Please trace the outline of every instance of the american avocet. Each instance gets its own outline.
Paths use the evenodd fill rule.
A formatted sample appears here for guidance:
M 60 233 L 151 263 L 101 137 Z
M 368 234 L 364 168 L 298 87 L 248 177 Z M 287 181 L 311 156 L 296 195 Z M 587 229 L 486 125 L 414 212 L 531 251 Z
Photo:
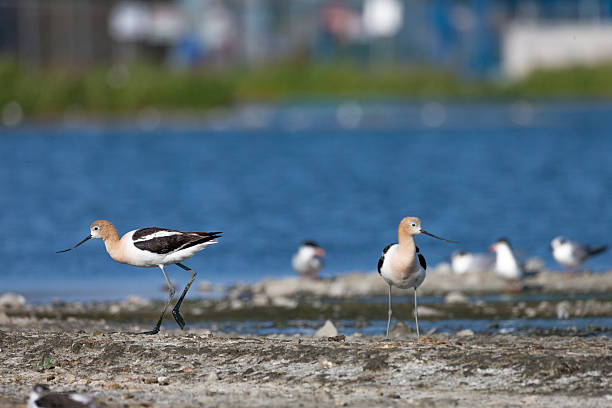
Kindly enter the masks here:
M 160 317 L 154 329 L 141 334 L 154 334 L 158 333 L 164 315 L 175 293 L 175 290 L 164 269 L 166 265 L 175 264 L 185 270 L 190 272 L 191 276 L 172 312 L 174 318 L 182 330 L 185 324 L 184 320 L 179 311 L 180 307 L 185 296 L 196 276 L 196 272 L 190 268 L 180 263 L 208 246 L 217 242 L 215 239 L 220 237 L 221 232 L 183 232 L 175 230 L 154 227 L 135 230 L 128 232 L 120 238 L 115 228 L 110 222 L 103 220 L 93 221 L 90 227 L 90 235 L 72 247 L 58 252 L 66 252 L 77 247 L 91 238 L 100 238 L 104 240 L 106 249 L 111 258 L 118 262 L 141 267 L 159 267 L 162 271 L 169 288 L 168 298 Z
M 451 243 L 456 243 L 430 233 L 422 229 L 420 219 L 416 217 L 405 217 L 400 223 L 398 229 L 398 243 L 394 243 L 387 246 L 383 249 L 383 253 L 378 263 L 378 272 L 388 284 L 388 299 L 389 303 L 388 316 L 386 335 L 388 338 L 392 309 L 391 293 L 392 285 L 403 289 L 414 288 L 414 314 L 418 339 L 420 339 L 418 320 L 417 289 L 425 279 L 426 273 L 426 262 L 424 257 L 416 246 L 413 237 L 421 233 Z
M 570 271 L 575 272 L 587 261 L 590 256 L 596 255 L 601 253 L 608 249 L 608 245 L 593 247 L 583 245 L 577 242 L 571 241 L 561 236 L 557 236 L 551 242 L 551 249 L 555 260 L 560 264 L 566 267 L 568 272 Z
M 451 261 L 451 268 L 455 274 L 478 273 L 489 271 L 493 268 L 494 262 L 494 258 L 487 254 L 473 253 L 461 250 L 452 252 L 450 259 Z
M 27 408 L 55 408 L 59 407 L 66 408 L 97 408 L 92 398 L 86 395 L 70 392 L 51 392 L 48 386 L 44 384 L 36 384 L 30 394 L 27 404 Z
M 325 256 L 325 252 L 318 244 L 313 241 L 304 241 L 292 258 L 292 266 L 297 273 L 303 277 L 307 277 L 315 279 L 318 278 L 318 274 L 323 266 L 323 257 Z

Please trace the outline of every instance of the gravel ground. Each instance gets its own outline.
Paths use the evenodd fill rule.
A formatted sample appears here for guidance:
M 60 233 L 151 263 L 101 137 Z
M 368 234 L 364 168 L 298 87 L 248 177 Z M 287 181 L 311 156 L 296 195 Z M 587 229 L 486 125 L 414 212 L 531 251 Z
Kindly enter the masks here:
M 103 407 L 240 407 L 391 406 L 440 407 L 465 406 L 603 407 L 612 405 L 612 356 L 609 337 L 553 337 L 498 335 L 469 335 L 464 337 L 442 334 L 423 337 L 418 343 L 413 335 L 397 340 L 387 340 L 382 337 L 351 337 L 336 339 L 289 336 L 236 336 L 199 330 L 164 330 L 157 336 L 134 335 L 135 331 L 150 328 L 91 320 L 73 318 L 69 319 L 14 319 L 0 327 L 0 407 L 24 407 L 29 392 L 35 383 L 46 383 L 56 391 L 76 390 L 93 396 Z

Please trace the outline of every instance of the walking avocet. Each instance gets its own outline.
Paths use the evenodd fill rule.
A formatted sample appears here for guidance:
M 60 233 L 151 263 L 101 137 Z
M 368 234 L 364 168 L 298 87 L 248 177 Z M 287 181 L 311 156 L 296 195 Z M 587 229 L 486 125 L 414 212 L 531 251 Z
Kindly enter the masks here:
M 566 267 L 568 271 L 577 272 L 578 268 L 586 262 L 590 256 L 593 256 L 602 253 L 608 249 L 608 245 L 605 245 L 594 247 L 583 245 L 577 242 L 571 241 L 561 236 L 557 236 L 551 242 L 551 249 L 555 260 L 560 264 Z
M 389 304 L 386 337 L 388 337 L 391 317 L 392 313 L 391 291 L 392 285 L 403 289 L 414 288 L 414 314 L 418 339 L 420 339 L 418 320 L 417 289 L 422 283 L 426 276 L 426 262 L 424 257 L 416 246 L 413 237 L 422 233 L 449 243 L 455 243 L 455 241 L 450 241 L 430 233 L 422 229 L 420 219 L 416 217 L 405 217 L 400 223 L 398 229 L 398 243 L 394 243 L 387 246 L 383 249 L 383 253 L 378 263 L 378 272 L 387 283 L 389 288 L 388 295 Z
M 292 258 L 292 265 L 295 270 L 300 276 L 314 279 L 318 278 L 319 272 L 323 266 L 323 257 L 325 256 L 325 252 L 318 244 L 313 241 L 304 241 Z
M 154 334 L 158 333 L 165 313 L 175 293 L 175 290 L 164 269 L 165 265 L 175 264 L 185 270 L 190 272 L 191 276 L 172 312 L 174 318 L 182 330 L 186 324 L 179 311 L 180 307 L 185 296 L 196 276 L 196 272 L 190 268 L 180 263 L 212 244 L 217 243 L 215 239 L 220 237 L 221 232 L 183 232 L 175 230 L 154 227 L 135 230 L 128 232 L 120 239 L 116 229 L 110 222 L 103 220 L 93 221 L 90 227 L 90 235 L 72 247 L 57 253 L 66 252 L 77 247 L 92 238 L 100 238 L 104 240 L 106 249 L 111 258 L 120 263 L 141 267 L 159 267 L 162 271 L 169 288 L 168 298 L 157 323 L 153 330 L 141 334 Z

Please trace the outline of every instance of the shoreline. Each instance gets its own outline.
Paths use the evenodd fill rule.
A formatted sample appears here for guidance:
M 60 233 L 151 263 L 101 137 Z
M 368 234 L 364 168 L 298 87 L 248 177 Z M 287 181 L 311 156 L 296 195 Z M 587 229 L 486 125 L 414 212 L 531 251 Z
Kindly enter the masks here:
M 476 335 L 464 337 L 444 334 L 424 335 L 418 343 L 413 335 L 401 340 L 387 340 L 380 336 L 347 336 L 339 341 L 301 336 L 236 336 L 202 330 L 166 330 L 155 336 L 136 335 L 124 331 L 129 328 L 120 324 L 102 324 L 75 319 L 71 321 L 51 319 L 45 322 L 33 322 L 26 327 L 4 326 L 0 329 L 0 407 L 23 407 L 31 387 L 37 383 L 46 383 L 55 391 L 75 390 L 90 395 L 103 407 L 151 407 L 196 406 L 222 407 L 341 406 L 359 407 L 412 405 L 417 407 L 514 405 L 599 407 L 612 401 L 612 364 L 608 338 L 514 336 L 510 335 Z

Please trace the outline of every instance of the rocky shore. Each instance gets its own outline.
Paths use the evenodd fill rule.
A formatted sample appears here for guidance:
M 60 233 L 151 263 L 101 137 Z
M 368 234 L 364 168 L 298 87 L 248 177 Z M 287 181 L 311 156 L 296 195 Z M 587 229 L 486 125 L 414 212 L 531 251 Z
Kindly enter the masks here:
M 612 405 L 612 358 L 608 327 L 527 332 L 520 335 L 478 332 L 467 327 L 455 330 L 428 330 L 419 342 L 411 328 L 395 320 L 391 338 L 363 335 L 358 328 L 386 317 L 386 289 L 378 274 L 353 274 L 326 281 L 307 281 L 290 278 L 229 287 L 221 296 L 186 300 L 182 309 L 188 329 L 179 331 L 169 316 L 159 336 L 147 336 L 134 334 L 151 328 L 161 308 L 161 303 L 136 297 L 117 301 L 32 304 L 19 294 L 0 294 L 0 407 L 23 407 L 34 383 L 46 383 L 55 391 L 73 390 L 93 396 L 100 407 L 222 407 L 347 406 L 356 407 L 389 406 L 441 407 L 454 406 L 566 406 L 599 407 Z M 433 269 L 419 294 L 436 300 L 419 306 L 422 321 L 468 319 L 559 319 L 612 316 L 612 273 L 567 276 L 544 270 L 524 284 L 522 294 L 481 296 L 485 293 L 503 293 L 505 284 L 490 276 L 456 276 L 442 266 Z M 275 322 L 270 335 L 240 334 L 234 322 Z M 329 320 L 336 322 L 296 334 L 279 334 L 288 325 Z M 412 317 L 411 303 L 398 299 L 393 316 Z M 348 331 L 344 322 L 351 320 L 354 326 Z
M 266 305 L 280 298 L 288 298 L 298 295 L 309 295 L 317 297 L 346 298 L 386 296 L 388 288 L 377 272 L 365 273 L 356 272 L 331 279 L 309 280 L 292 277 L 281 279 L 266 279 L 254 284 L 239 284 L 227 289 L 227 296 L 231 298 L 252 298 L 256 304 Z M 523 290 L 536 290 L 541 292 L 590 293 L 612 292 L 612 270 L 606 273 L 592 273 L 587 271 L 573 275 L 544 269 L 540 260 L 536 258 L 528 261 L 528 268 L 535 273 L 520 283 Z M 502 293 L 508 290 L 508 283 L 489 272 L 458 274 L 453 273 L 448 263 L 442 263 L 433 268 L 428 269 L 427 278 L 419 288 L 419 295 L 443 295 L 457 291 L 467 294 L 478 295 L 494 293 Z M 393 287 L 393 294 L 399 294 L 407 292 Z M 211 286 L 206 283 L 202 285 L 202 290 L 208 290 Z
M 24 407 L 29 392 L 35 383 L 46 383 L 55 391 L 75 390 L 92 396 L 102 407 L 221 407 L 348 406 L 352 407 L 393 406 L 433 407 L 474 406 L 603 407 L 612 404 L 612 355 L 608 338 L 467 335 L 461 334 L 434 334 L 417 341 L 414 335 L 388 340 L 382 337 L 344 336 L 318 338 L 299 336 L 237 336 L 200 330 L 166 330 L 155 336 L 130 334 L 142 328 L 114 323 L 77 319 L 63 320 L 45 319 L 23 324 L 10 323 L 0 326 L 0 407 Z

